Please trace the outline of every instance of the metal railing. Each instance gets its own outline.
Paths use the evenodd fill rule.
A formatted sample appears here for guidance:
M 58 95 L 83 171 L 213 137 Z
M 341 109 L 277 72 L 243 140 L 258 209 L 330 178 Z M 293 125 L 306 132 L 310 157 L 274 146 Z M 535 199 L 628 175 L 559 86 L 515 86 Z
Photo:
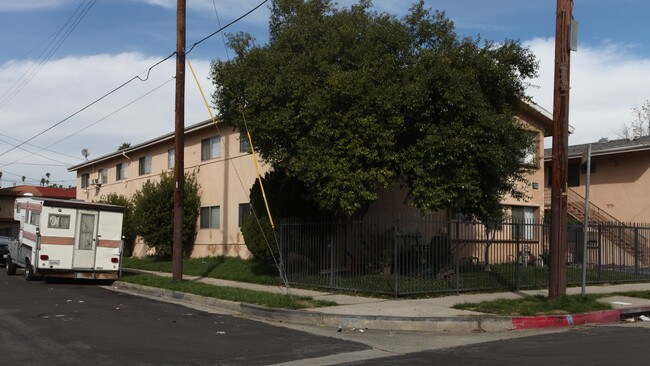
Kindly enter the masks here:
M 435 220 L 431 217 L 367 217 L 340 221 L 305 219 L 285 220 L 280 226 L 281 249 L 289 282 L 296 285 L 398 296 L 429 293 L 495 290 L 511 290 L 546 287 L 548 283 L 548 226 L 540 222 L 505 222 L 489 225 L 476 222 Z M 590 227 L 587 254 L 587 283 L 650 281 L 650 267 L 640 259 L 649 257 L 647 246 L 641 245 L 640 237 L 650 235 L 650 226 L 592 223 Z M 568 285 L 579 285 L 582 279 L 583 229 L 579 224 L 568 229 L 567 280 Z M 633 242 L 625 245 L 615 241 L 620 237 L 633 237 Z M 614 231 L 620 231 L 618 236 L 608 235 Z

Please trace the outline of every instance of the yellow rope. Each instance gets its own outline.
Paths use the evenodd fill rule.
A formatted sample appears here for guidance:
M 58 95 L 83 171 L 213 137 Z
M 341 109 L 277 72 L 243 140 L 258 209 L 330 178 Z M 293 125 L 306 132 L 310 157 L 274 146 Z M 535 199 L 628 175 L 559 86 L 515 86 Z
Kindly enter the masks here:
M 187 62 L 192 74 L 200 92 L 201 96 L 202 97 L 210 116 L 214 124 L 216 125 L 216 121 L 214 116 L 203 91 L 201 86 L 195 73 L 191 63 L 187 57 L 186 58 Z
M 247 128 L 247 135 L 250 146 L 256 172 L 262 193 L 267 212 L 270 222 L 272 228 L 275 228 L 270 211 L 268 203 L 262 181 L 257 160 L 251 136 Z M 214 116 L 203 91 L 189 59 L 186 58 L 189 67 L 197 85 L 204 102 L 214 124 L 218 127 Z

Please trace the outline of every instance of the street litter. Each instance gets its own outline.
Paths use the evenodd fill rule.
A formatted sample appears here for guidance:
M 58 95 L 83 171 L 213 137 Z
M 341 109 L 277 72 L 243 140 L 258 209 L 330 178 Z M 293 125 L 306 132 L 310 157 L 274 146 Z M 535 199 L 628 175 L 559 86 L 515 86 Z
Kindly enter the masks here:
M 224 331 L 217 331 L 215 334 L 225 335 L 227 333 Z
M 627 318 L 623 320 L 626 322 L 631 323 L 637 321 L 633 318 Z
M 638 318 L 642 321 L 650 321 L 650 317 L 649 317 L 645 315 L 642 315 Z
M 337 332 L 342 332 L 342 326 L 339 326 L 337 330 Z

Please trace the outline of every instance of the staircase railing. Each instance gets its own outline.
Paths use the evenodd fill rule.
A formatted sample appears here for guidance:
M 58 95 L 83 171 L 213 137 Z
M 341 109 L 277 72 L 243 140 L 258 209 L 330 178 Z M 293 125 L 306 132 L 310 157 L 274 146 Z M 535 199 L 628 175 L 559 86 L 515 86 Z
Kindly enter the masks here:
M 634 234 L 629 230 L 617 230 L 616 227 L 625 226 L 622 222 L 596 205 L 590 202 L 589 207 L 589 224 L 594 225 L 601 223 L 613 224 L 613 226 L 608 225 L 608 229 L 602 235 L 612 243 L 620 247 L 628 254 L 636 258 L 645 265 L 650 265 L 648 238 L 638 233 Z M 567 204 L 569 213 L 573 216 L 582 221 L 584 220 L 584 208 L 585 198 L 574 190 L 568 187 L 567 194 Z

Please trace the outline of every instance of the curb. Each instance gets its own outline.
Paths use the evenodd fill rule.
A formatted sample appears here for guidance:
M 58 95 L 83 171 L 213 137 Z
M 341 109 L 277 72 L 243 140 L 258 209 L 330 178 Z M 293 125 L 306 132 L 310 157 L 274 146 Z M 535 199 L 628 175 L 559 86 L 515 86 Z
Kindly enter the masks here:
M 317 311 L 312 311 L 270 308 L 257 305 L 236 302 L 152 287 L 116 281 L 113 286 L 122 289 L 134 291 L 161 299 L 171 299 L 224 309 L 245 317 L 262 320 L 305 325 L 314 325 L 345 328 L 390 330 L 399 331 L 457 331 L 480 332 L 496 332 L 514 330 L 524 330 L 578 326 L 589 324 L 602 324 L 619 323 L 621 316 L 625 315 L 650 312 L 650 306 L 622 309 L 608 310 L 579 314 L 554 315 L 542 316 L 519 316 L 511 317 L 492 315 L 476 315 L 437 317 L 408 317 L 373 315 L 329 314 Z
M 267 308 L 262 306 L 247 304 L 241 304 L 241 314 L 252 318 L 307 325 L 315 325 L 348 328 L 366 329 L 368 328 L 385 330 L 418 331 L 460 331 L 491 332 L 513 330 L 511 318 L 491 315 L 481 315 L 450 317 L 409 317 L 369 315 L 329 314 L 315 311 L 311 311 Z

